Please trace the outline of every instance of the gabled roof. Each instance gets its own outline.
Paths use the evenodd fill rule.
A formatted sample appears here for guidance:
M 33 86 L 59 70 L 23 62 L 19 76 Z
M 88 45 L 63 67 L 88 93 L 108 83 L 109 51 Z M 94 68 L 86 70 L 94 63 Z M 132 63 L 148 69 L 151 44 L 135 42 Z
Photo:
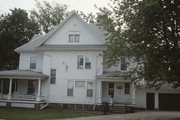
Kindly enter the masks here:
M 64 21 L 59 24 L 54 30 L 44 35 L 38 35 L 37 37 L 37 35 L 32 38 L 32 40 L 25 44 L 15 49 L 16 52 L 32 52 L 36 51 L 36 48 L 40 47 L 44 43 L 54 34 L 73 16 L 76 15 L 79 19 L 80 20 L 96 35 L 97 35 L 98 38 L 103 41 L 105 40 L 105 38 L 99 29 L 95 24 L 88 24 L 74 11 L 73 11 L 67 16 L 69 17 L 66 17 Z

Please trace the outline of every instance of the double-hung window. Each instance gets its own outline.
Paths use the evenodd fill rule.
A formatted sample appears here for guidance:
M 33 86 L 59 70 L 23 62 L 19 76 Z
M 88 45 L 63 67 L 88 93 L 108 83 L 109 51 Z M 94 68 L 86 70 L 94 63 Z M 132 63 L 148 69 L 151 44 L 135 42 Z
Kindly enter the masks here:
M 79 55 L 78 57 L 77 68 L 79 69 L 83 69 L 84 65 L 84 56 L 83 55 Z
M 91 69 L 91 62 L 89 57 L 81 55 L 78 56 L 77 67 L 79 69 Z
M 87 82 L 87 97 L 93 97 L 93 82 Z
M 37 57 L 31 57 L 30 60 L 30 69 L 36 69 Z
M 69 35 L 69 43 L 74 43 L 72 42 L 78 43 L 80 40 L 80 34 L 75 32 L 71 32 Z
M 50 82 L 51 84 L 55 84 L 56 80 L 56 69 L 51 69 L 51 75 Z
M 68 81 L 67 90 L 67 96 L 73 96 L 74 83 L 73 81 Z

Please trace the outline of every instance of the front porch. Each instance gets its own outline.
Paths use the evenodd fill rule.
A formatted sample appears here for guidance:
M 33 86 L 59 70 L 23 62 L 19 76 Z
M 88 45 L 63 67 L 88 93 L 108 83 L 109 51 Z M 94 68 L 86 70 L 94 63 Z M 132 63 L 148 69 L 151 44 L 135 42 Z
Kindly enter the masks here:
M 98 76 L 97 79 L 97 89 L 96 104 L 99 105 L 100 105 L 104 102 L 109 103 L 109 104 L 111 108 L 115 108 L 115 107 L 120 109 L 121 108 L 126 109 L 130 109 L 135 107 L 135 85 L 133 81 L 129 80 L 125 80 L 121 77 L 119 76 L 115 76 L 109 75 L 111 76 L 106 76 L 103 74 L 102 76 Z
M 43 83 L 47 80 L 47 76 L 40 73 L 28 70 L 11 70 L 9 71 L 1 71 L 0 74 L 0 106 L 3 106 L 8 108 L 15 107 L 23 107 L 21 106 L 28 107 L 28 106 L 31 108 L 39 109 L 41 104 L 43 104 L 46 102 L 46 98 L 45 97 L 42 93 L 42 83 Z

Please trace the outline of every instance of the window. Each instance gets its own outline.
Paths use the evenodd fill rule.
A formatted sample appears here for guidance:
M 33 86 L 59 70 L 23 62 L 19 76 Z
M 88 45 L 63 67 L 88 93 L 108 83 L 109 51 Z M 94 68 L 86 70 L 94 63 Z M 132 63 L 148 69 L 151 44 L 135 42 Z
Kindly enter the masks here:
M 83 81 L 76 81 L 75 83 L 75 87 L 85 87 L 85 82 Z
M 35 57 L 31 57 L 30 60 L 30 69 L 36 69 L 36 64 L 37 58 Z
M 125 92 L 124 90 L 125 94 L 130 94 L 130 83 L 125 83 L 125 90 L 124 88 Z
M 109 83 L 108 86 L 108 95 L 110 95 L 113 99 L 114 95 L 114 83 Z
M 91 63 L 89 57 L 85 57 L 85 69 L 91 69 Z
M 91 69 L 91 65 L 90 58 L 86 56 L 80 55 L 78 56 L 77 67 L 79 69 Z
M 74 42 L 79 42 L 80 38 L 80 35 L 78 34 L 69 34 L 69 42 L 73 43 Z
M 74 82 L 72 81 L 68 81 L 67 92 L 67 96 L 73 96 L 73 94 Z
M 51 69 L 51 75 L 50 82 L 51 84 L 55 84 L 56 80 L 56 69 Z
M 126 69 L 127 71 L 127 64 L 128 64 L 125 57 L 121 57 L 121 70 L 125 71 Z
M 79 34 L 75 34 L 75 42 L 79 42 L 80 36 Z
M 3 89 L 2 90 L 3 94 L 8 94 L 9 92 L 9 81 L 10 83 L 9 79 L 1 79 L 1 85 L 3 85 Z
M 83 69 L 84 63 L 84 56 L 83 55 L 79 55 L 78 58 L 77 68 L 79 69 Z
M 35 80 L 29 80 L 28 83 L 28 90 L 27 94 L 30 95 L 34 95 L 35 94 L 35 90 L 36 82 Z
M 69 42 L 73 42 L 74 40 L 74 35 L 73 34 L 69 34 Z
M 93 82 L 87 82 L 87 97 L 93 97 Z

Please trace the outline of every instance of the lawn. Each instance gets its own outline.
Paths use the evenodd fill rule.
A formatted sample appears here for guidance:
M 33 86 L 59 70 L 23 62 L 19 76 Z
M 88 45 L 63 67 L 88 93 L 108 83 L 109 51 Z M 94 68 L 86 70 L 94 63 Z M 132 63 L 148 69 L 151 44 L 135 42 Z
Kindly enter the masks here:
M 102 115 L 102 112 L 85 111 L 75 110 L 69 110 L 53 109 L 46 109 L 37 111 L 32 109 L 28 109 L 14 108 L 8 109 L 4 108 L 0 108 L 0 119 L 15 120 L 35 120 L 50 119 L 54 119 L 69 118 L 80 117 L 84 117 L 93 116 Z

